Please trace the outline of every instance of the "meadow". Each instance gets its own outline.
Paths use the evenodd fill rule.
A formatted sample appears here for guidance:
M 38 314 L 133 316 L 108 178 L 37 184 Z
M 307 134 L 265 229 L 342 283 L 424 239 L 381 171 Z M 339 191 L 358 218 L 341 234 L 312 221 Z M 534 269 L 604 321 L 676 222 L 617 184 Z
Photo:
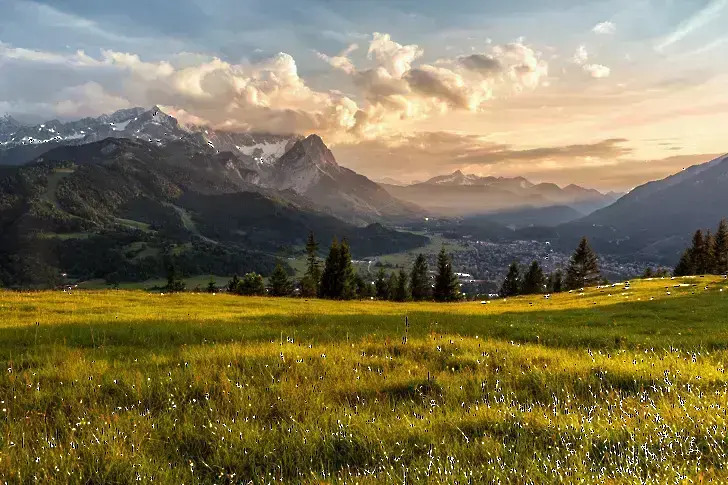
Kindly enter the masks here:
M 728 285 L 721 277 L 634 280 L 628 290 L 622 285 L 563 294 L 455 304 L 328 301 L 239 297 L 219 294 L 165 294 L 126 290 L 21 293 L 0 291 L 0 359 L 5 363 L 0 374 L 0 480 L 9 483 L 519 483 L 723 483 L 728 482 L 726 426 L 728 419 Z

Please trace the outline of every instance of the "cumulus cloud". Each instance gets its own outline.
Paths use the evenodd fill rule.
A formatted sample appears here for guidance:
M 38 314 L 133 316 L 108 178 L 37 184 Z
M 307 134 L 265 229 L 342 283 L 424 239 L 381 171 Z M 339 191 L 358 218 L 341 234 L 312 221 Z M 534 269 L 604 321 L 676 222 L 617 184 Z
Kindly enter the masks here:
M 583 66 L 584 71 L 590 74 L 594 78 L 605 78 L 610 76 L 611 70 L 609 67 L 603 65 L 597 64 L 587 64 Z
M 262 130 L 274 132 L 319 133 L 331 141 L 376 137 L 390 130 L 390 126 L 404 119 L 420 119 L 454 110 L 477 111 L 498 93 L 510 94 L 533 89 L 543 84 L 548 76 L 548 65 L 534 49 L 521 42 L 488 46 L 489 51 L 459 58 L 441 60 L 432 64 L 420 62 L 424 52 L 420 46 L 400 44 L 385 33 L 374 33 L 368 42 L 366 67 L 360 68 L 350 57 L 360 46 L 353 44 L 335 56 L 317 52 L 317 57 L 348 77 L 355 92 L 351 97 L 334 90 L 315 90 L 300 76 L 294 59 L 284 52 L 257 62 L 232 63 L 222 59 L 194 53 L 182 53 L 167 60 L 146 60 L 133 53 L 102 50 L 99 55 L 91 56 L 82 51 L 71 53 L 48 52 L 14 47 L 0 42 L 0 69 L 11 74 L 0 79 L 0 92 L 8 95 L 2 102 L 18 105 L 53 106 L 54 115 L 69 117 L 95 114 L 129 106 L 165 105 L 184 116 L 217 127 L 242 130 Z
M 572 59 L 573 62 L 580 65 L 584 65 L 588 61 L 589 57 L 588 52 L 585 45 L 580 45 L 577 49 Z
M 592 31 L 597 34 L 604 34 L 602 35 L 614 34 L 616 31 L 616 25 L 610 21 L 606 21 L 600 23 L 593 27 Z

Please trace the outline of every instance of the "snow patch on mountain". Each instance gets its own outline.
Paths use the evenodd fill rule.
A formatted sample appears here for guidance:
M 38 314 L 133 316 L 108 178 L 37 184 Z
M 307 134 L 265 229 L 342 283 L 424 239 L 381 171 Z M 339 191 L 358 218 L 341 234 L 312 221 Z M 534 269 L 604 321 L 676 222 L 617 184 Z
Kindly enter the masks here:
M 273 163 L 281 157 L 287 150 L 290 140 L 288 139 L 282 139 L 276 142 L 262 142 L 247 146 L 235 146 L 242 153 L 255 159 L 259 163 L 269 165 Z

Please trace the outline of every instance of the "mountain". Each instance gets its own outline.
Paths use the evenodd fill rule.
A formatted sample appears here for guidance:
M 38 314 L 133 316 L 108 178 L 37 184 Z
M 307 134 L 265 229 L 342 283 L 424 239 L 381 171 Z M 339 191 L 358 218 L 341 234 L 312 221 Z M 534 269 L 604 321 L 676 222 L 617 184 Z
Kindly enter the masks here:
M 121 110 L 111 114 L 64 123 L 54 120 L 35 126 L 23 126 L 7 120 L 7 128 L 0 132 L 0 165 L 19 165 L 35 159 L 52 149 L 65 146 L 78 146 L 109 138 L 141 140 L 161 147 L 222 154 L 231 164 L 224 165 L 226 175 L 262 188 L 288 192 L 307 198 L 319 210 L 353 223 L 362 224 L 384 221 L 396 221 L 412 218 L 423 212 L 419 207 L 398 200 L 369 179 L 339 165 L 320 137 L 313 135 L 306 138 L 295 135 L 280 135 L 261 133 L 237 133 L 214 130 L 207 127 L 182 124 L 156 106 L 151 109 L 136 108 Z M 238 173 L 234 177 L 230 171 Z
M 554 184 L 545 183 L 535 184 L 522 177 L 509 178 L 488 176 L 482 177 L 457 170 L 451 174 L 435 177 L 425 182 L 402 187 L 391 185 L 382 185 L 388 192 L 397 198 L 408 201 L 439 215 L 448 216 L 460 216 L 505 212 L 521 208 L 533 208 L 557 206 L 568 206 L 581 213 L 588 213 L 614 202 L 615 198 L 592 189 L 587 189 L 574 185 L 562 188 Z
M 490 214 L 467 217 L 462 221 L 465 223 L 472 223 L 482 220 L 487 220 L 493 222 L 515 229 L 534 226 L 553 227 L 582 218 L 584 214 L 568 206 L 549 206 L 545 207 L 526 207 L 503 211 L 494 214 Z
M 108 138 L 97 142 L 54 148 L 32 163 L 17 167 L 0 167 L 0 280 L 6 285 L 25 285 L 50 282 L 63 272 L 75 278 L 104 278 L 110 281 L 139 280 L 163 276 L 168 261 L 174 261 L 184 274 L 225 274 L 257 271 L 268 274 L 274 266 L 276 255 L 299 252 L 309 231 L 313 231 L 324 246 L 335 236 L 349 239 L 356 257 L 403 251 L 426 244 L 427 237 L 397 232 L 376 224 L 360 227 L 319 212 L 315 203 L 291 190 L 273 190 L 249 182 L 259 174 L 250 168 L 249 163 L 229 152 L 218 152 L 209 147 L 198 147 L 183 140 L 164 144 L 138 139 Z
M 696 228 L 714 229 L 722 218 L 728 217 L 728 154 L 706 163 L 694 166 L 661 180 L 650 182 L 638 187 L 608 207 L 599 210 L 572 224 L 577 227 L 585 228 L 597 238 L 623 252 L 629 251 L 652 255 L 666 255 L 674 261 L 679 253 L 685 247 Z

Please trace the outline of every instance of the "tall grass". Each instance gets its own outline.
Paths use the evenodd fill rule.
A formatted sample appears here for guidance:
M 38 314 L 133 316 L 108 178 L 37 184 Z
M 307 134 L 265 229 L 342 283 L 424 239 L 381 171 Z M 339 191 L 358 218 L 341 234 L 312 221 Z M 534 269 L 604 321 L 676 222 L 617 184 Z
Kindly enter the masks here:
M 629 290 L 613 287 L 553 296 L 450 305 L 288 300 L 200 294 L 164 295 L 138 292 L 0 293 L 0 356 L 5 362 L 0 380 L 0 478 L 9 483 L 416 483 L 671 483 L 728 480 L 727 460 L 728 380 L 725 375 L 728 295 L 722 280 L 697 279 L 636 281 Z

